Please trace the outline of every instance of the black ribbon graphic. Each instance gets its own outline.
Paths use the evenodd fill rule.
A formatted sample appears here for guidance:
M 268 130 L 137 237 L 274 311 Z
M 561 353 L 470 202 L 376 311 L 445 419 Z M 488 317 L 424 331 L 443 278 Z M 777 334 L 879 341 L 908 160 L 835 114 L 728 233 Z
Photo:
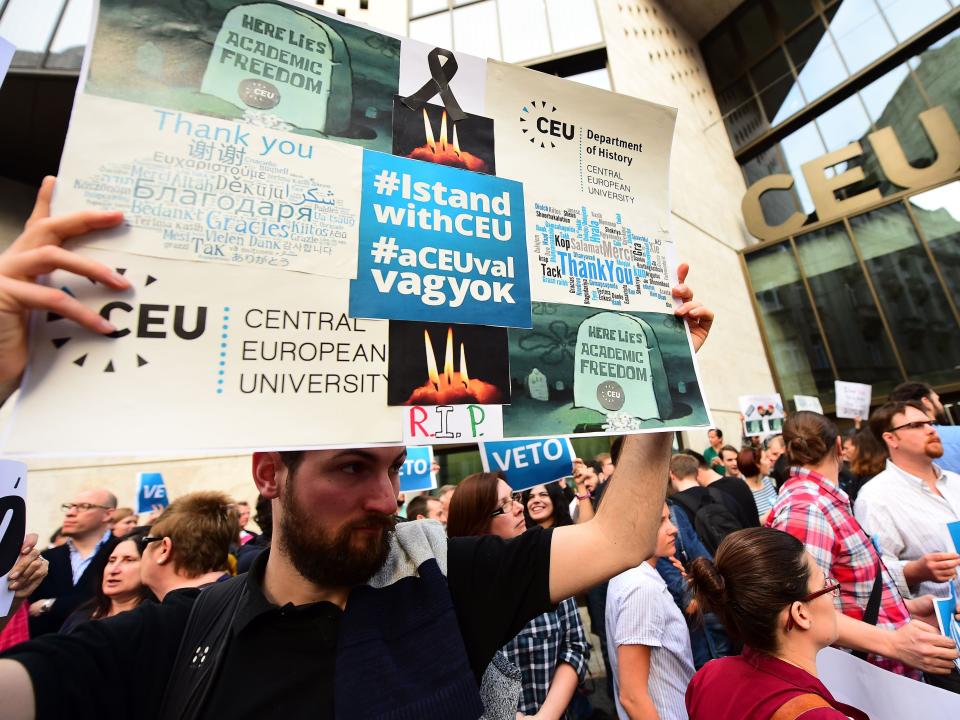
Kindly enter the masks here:
M 403 104 L 414 111 L 419 109 L 438 93 L 451 120 L 455 123 L 468 117 L 463 111 L 448 84 L 457 72 L 458 65 L 452 52 L 439 48 L 434 48 L 427 56 L 431 77 L 418 91 L 402 100 Z M 440 57 L 446 58 L 446 62 L 441 66 Z

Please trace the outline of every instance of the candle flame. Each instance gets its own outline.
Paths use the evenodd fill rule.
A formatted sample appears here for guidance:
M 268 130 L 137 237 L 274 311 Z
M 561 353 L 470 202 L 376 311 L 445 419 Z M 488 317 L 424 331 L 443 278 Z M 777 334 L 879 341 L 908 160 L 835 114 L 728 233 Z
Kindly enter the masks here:
M 447 146 L 447 137 L 448 133 L 447 128 L 447 115 L 445 109 L 442 114 L 441 122 L 440 135 L 440 148 L 441 152 L 445 151 Z
M 454 123 L 453 128 L 453 140 L 452 145 L 455 152 L 458 157 L 461 155 L 461 152 L 458 140 L 457 127 L 456 123 Z
M 446 342 L 444 366 L 444 375 L 447 384 L 451 383 L 453 374 L 453 343 L 452 328 L 448 327 L 447 339 Z
M 433 152 L 436 152 L 437 148 L 436 141 L 434 137 L 431 125 L 425 108 L 422 109 L 426 141 Z
M 440 381 L 435 358 L 434 351 L 428 332 L 424 330 L 425 349 L 427 361 L 428 375 L 431 383 L 439 390 Z
M 461 380 L 467 387 L 470 379 L 468 373 L 464 347 L 463 343 L 460 343 L 460 359 L 459 369 Z

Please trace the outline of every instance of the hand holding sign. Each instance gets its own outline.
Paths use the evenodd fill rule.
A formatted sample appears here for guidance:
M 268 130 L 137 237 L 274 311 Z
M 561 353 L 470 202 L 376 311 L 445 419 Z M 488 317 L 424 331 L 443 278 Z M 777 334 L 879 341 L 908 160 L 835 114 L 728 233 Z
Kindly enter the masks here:
M 671 291 L 674 298 L 678 299 L 682 304 L 674 310 L 676 316 L 684 318 L 690 331 L 694 351 L 699 351 L 709 334 L 715 317 L 713 311 L 706 307 L 702 303 L 693 300 L 693 291 L 685 282 L 690 266 L 686 263 L 682 263 L 677 269 L 678 284 Z
M 41 309 L 72 320 L 95 333 L 108 334 L 117 330 L 110 322 L 59 289 L 45 287 L 36 283 L 36 277 L 60 268 L 78 274 L 117 290 L 129 289 L 129 282 L 106 266 L 63 249 L 60 245 L 64 240 L 96 230 L 114 227 L 121 223 L 123 216 L 120 212 L 83 211 L 55 218 L 50 218 L 50 206 L 55 180 L 47 176 L 41 186 L 35 206 L 23 232 L 0 257 L 0 382 L 9 382 L 21 375 L 27 359 L 27 309 Z

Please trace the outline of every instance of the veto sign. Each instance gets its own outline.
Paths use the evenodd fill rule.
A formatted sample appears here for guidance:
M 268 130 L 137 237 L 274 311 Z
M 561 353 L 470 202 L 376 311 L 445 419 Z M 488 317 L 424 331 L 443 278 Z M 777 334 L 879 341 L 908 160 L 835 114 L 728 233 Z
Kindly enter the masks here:
M 512 489 L 519 491 L 541 484 L 546 484 L 570 475 L 575 454 L 569 438 L 543 438 L 523 440 L 505 440 L 479 443 L 482 465 L 486 472 L 502 471 Z
M 169 499 L 161 473 L 155 473 L 139 472 L 137 478 L 137 513 L 151 512 L 155 506 L 168 507 Z
M 431 471 L 433 460 L 433 450 L 431 446 L 424 446 L 420 447 L 408 446 L 406 459 L 400 470 L 399 476 L 401 492 L 412 492 L 435 489 L 437 480 Z

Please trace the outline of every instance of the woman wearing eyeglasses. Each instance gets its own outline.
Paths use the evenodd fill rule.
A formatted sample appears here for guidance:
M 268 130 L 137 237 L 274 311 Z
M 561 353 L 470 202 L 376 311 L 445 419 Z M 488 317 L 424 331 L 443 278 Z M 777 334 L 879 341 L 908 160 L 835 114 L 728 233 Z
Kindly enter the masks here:
M 731 533 L 721 542 L 713 562 L 700 557 L 691 564 L 690 580 L 700 607 L 715 612 L 731 635 L 745 644 L 741 655 L 711 661 L 695 675 L 687 689 L 686 704 L 690 720 L 793 720 L 801 717 L 805 720 L 867 720 L 867 714 L 835 700 L 817 677 L 816 653 L 838 640 L 838 616 L 832 603 L 841 586 L 834 579 L 826 577 L 803 543 L 787 533 L 767 528 L 751 528 Z
M 518 705 L 518 717 L 535 715 L 539 718 L 557 719 L 567 717 L 567 708 L 579 684 L 585 676 L 590 648 L 573 598 L 567 598 L 551 611 L 532 620 L 501 652 L 522 674 L 522 687 Z M 527 529 L 521 495 L 513 492 L 500 473 L 479 473 L 466 477 L 458 486 L 450 503 L 446 530 L 450 537 L 493 535 L 506 539 L 517 537 Z M 529 532 L 544 532 L 539 526 Z
M 96 587 L 94 597 L 75 611 L 64 623 L 60 630 L 61 633 L 69 633 L 82 622 L 110 617 L 134 609 L 142 602 L 156 600 L 152 592 L 142 584 L 140 575 L 141 541 L 149 528 L 137 528 L 132 532 L 121 538 L 114 538 L 108 542 L 104 557 L 106 562 L 99 562 L 95 569 L 96 579 Z

